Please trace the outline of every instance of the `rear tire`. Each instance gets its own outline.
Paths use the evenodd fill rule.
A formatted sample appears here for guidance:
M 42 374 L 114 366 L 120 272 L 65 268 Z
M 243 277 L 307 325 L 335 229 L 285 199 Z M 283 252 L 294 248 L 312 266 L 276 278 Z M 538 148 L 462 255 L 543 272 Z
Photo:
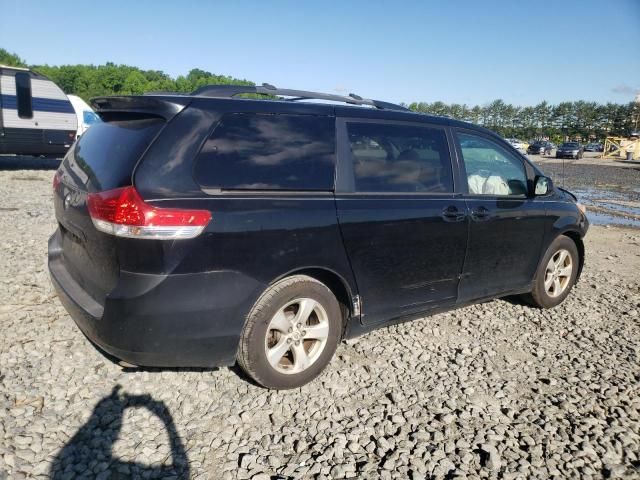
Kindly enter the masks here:
M 241 336 L 237 358 L 238 364 L 251 378 L 264 387 L 277 390 L 296 388 L 308 383 L 321 373 L 333 356 L 342 335 L 342 311 L 338 302 L 329 288 L 313 278 L 303 275 L 296 275 L 286 278 L 269 287 L 259 298 L 249 314 Z
M 522 297 L 524 301 L 535 307 L 547 309 L 555 307 L 564 301 L 569 294 L 576 281 L 580 261 L 576 244 L 569 237 L 561 235 L 552 242 L 542 259 L 539 265 L 534 279 L 532 291 Z

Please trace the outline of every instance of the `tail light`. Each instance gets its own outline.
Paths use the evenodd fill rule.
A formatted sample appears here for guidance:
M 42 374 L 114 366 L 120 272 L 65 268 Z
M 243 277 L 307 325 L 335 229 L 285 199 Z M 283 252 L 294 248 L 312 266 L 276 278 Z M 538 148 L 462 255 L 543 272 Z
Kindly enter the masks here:
M 210 211 L 170 208 L 158 208 L 145 203 L 133 185 L 103 192 L 88 194 L 87 203 L 88 209 L 94 225 L 100 231 L 120 237 L 148 239 L 187 239 L 196 237 L 202 232 L 211 219 Z
M 61 182 L 61 174 L 59 170 L 57 170 L 53 178 L 53 189 L 54 193 L 56 192 Z

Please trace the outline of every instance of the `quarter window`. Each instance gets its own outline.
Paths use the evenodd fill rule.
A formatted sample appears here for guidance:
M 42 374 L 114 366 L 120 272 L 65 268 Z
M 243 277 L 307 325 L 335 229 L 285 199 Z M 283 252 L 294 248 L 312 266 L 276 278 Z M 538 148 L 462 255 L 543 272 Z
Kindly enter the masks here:
M 347 128 L 354 169 L 355 190 L 359 192 L 409 192 L 440 193 L 453 192 L 452 172 L 448 147 L 444 130 L 436 128 L 390 124 L 366 123 L 348 123 Z
M 22 72 L 17 72 L 15 75 L 15 82 L 18 114 L 19 118 L 32 118 L 33 116 L 32 102 L 31 79 L 30 74 Z
M 203 147 L 196 161 L 195 178 L 203 187 L 226 189 L 286 190 L 332 190 L 334 181 L 335 118 L 304 115 L 253 114 L 225 114 Z
M 527 194 L 527 179 L 523 161 L 508 152 L 497 144 L 485 138 L 471 134 L 463 133 L 457 134 L 460 145 L 466 171 L 469 193 L 475 195 L 506 196 L 510 195 L 523 196 Z

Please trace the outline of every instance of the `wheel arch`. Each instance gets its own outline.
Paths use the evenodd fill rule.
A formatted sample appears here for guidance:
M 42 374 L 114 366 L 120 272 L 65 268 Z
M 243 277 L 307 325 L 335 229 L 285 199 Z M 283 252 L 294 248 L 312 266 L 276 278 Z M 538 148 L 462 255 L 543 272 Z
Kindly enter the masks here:
M 286 278 L 296 275 L 305 275 L 311 277 L 327 286 L 337 299 L 343 311 L 343 316 L 342 320 L 343 324 L 343 336 L 348 329 L 350 321 L 354 318 L 354 293 L 348 282 L 341 275 L 334 271 L 323 267 L 305 267 L 290 271 L 273 280 L 270 284 L 270 286 Z
M 568 230 L 561 233 L 563 235 L 571 239 L 576 245 L 579 255 L 579 265 L 577 274 L 576 279 L 576 283 L 579 279 L 584 265 L 585 257 L 585 249 L 583 240 L 579 232 L 572 230 Z

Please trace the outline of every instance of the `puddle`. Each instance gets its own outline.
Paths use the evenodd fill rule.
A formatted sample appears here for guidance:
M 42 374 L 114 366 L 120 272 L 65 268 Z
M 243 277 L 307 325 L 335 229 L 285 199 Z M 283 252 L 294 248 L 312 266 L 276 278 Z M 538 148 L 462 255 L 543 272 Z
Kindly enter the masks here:
M 592 210 L 587 210 L 587 217 L 590 223 L 590 224 L 601 225 L 612 225 L 627 226 L 636 228 L 640 228 L 640 220 L 631 219 L 629 218 L 605 214 L 606 213 L 596 212 Z
M 587 216 L 590 222 L 594 224 L 605 225 L 609 224 L 614 225 L 625 225 L 640 228 L 640 196 L 637 188 L 630 191 L 619 190 L 581 189 L 576 189 L 571 191 L 578 197 L 579 201 L 587 206 Z

